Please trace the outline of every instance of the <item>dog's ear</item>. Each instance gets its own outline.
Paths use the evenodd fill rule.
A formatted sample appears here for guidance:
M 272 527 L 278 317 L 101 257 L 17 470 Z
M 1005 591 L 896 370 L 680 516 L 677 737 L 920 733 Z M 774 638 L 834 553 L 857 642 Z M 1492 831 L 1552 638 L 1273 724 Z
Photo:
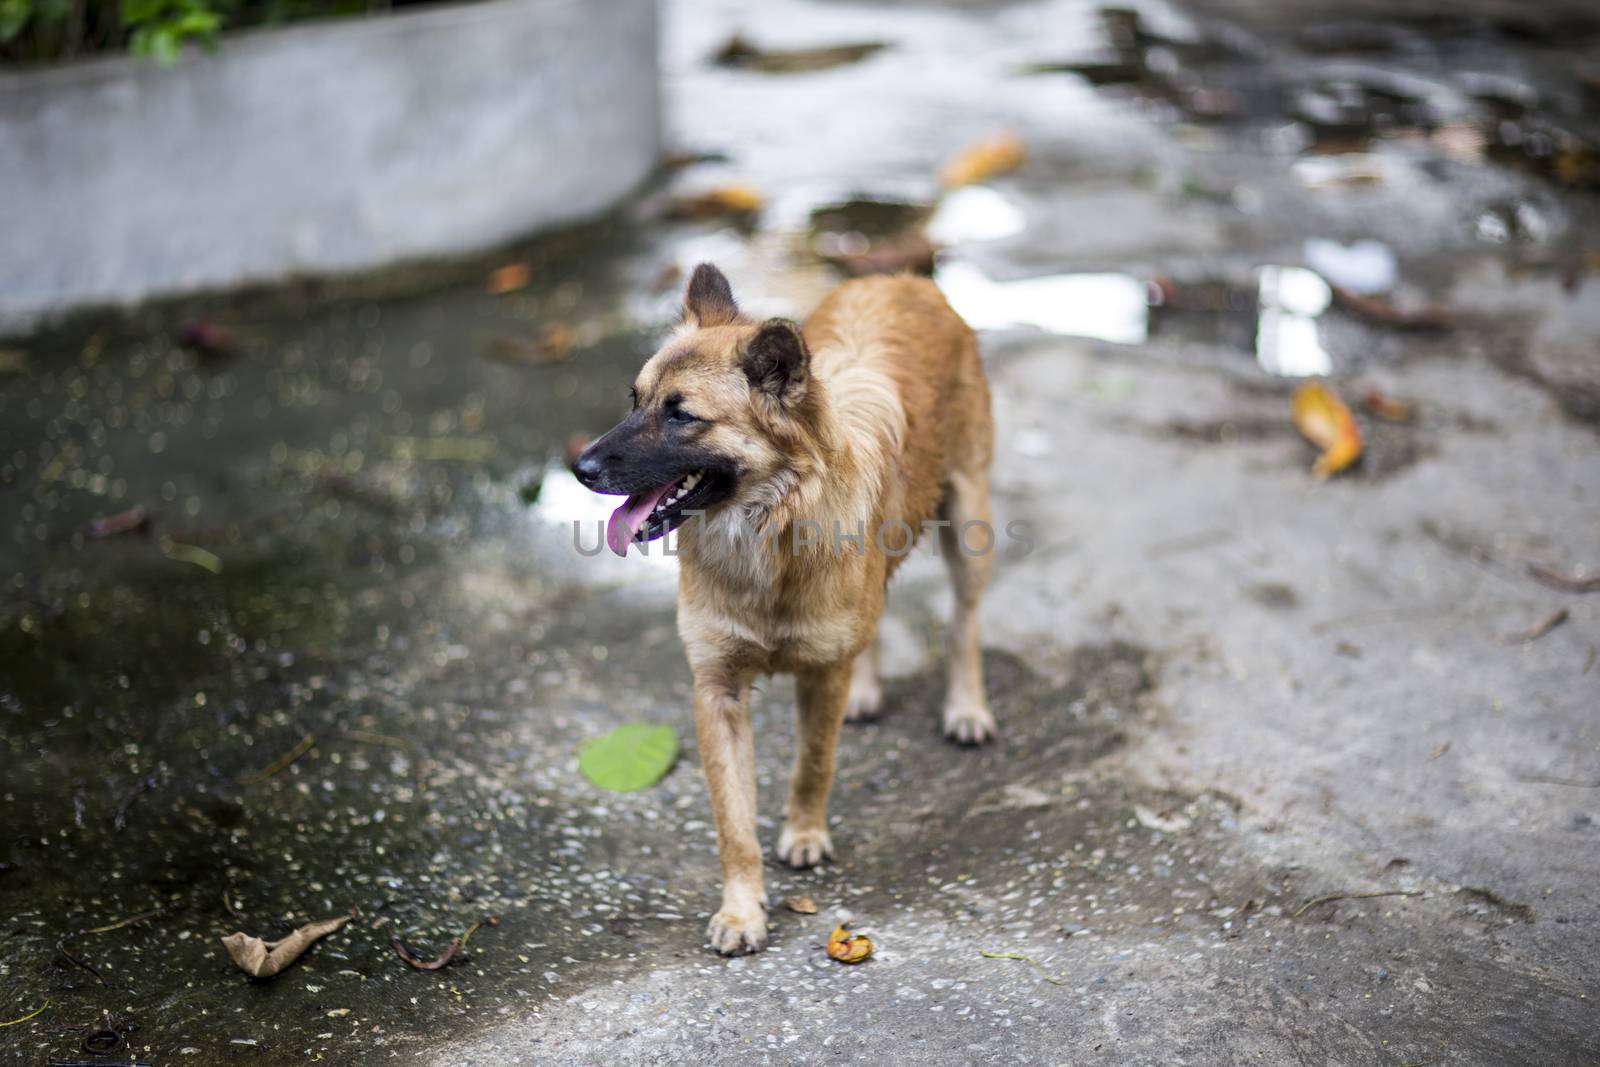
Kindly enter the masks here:
M 743 368 L 752 388 L 786 404 L 795 400 L 803 393 L 808 372 L 809 354 L 799 328 L 794 322 L 778 317 L 763 322 L 745 348 L 743 355 Z
M 718 268 L 708 263 L 701 263 L 695 268 L 688 285 L 685 298 L 685 320 L 700 328 L 735 323 L 740 315 L 727 279 Z

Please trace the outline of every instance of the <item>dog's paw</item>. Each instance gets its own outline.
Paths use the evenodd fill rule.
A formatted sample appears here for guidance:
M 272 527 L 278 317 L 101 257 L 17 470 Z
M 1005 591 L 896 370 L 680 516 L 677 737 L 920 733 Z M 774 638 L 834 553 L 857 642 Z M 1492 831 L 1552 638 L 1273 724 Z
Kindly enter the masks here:
M 786 825 L 781 831 L 776 850 L 777 857 L 794 868 L 807 868 L 815 866 L 833 854 L 833 845 L 826 829 L 802 829 Z
M 759 907 L 736 910 L 724 907 L 713 916 L 708 926 L 707 934 L 711 947 L 720 954 L 730 956 L 760 952 L 766 947 L 767 939 L 766 911 Z
M 996 732 L 995 720 L 984 704 L 979 702 L 946 705 L 943 718 L 943 729 L 947 738 L 963 745 L 978 745 L 992 740 Z
M 847 698 L 845 720 L 855 722 L 874 720 L 879 714 L 882 707 L 883 692 L 881 684 L 875 676 L 865 680 L 859 676 L 852 679 Z

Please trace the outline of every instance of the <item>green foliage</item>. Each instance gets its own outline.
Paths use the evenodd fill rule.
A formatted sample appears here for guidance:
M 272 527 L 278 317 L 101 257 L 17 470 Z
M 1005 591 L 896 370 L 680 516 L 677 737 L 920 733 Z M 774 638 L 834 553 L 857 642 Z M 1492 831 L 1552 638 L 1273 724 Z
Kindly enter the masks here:
M 632 792 L 654 785 L 671 769 L 678 755 L 678 742 L 674 730 L 666 725 L 628 724 L 586 744 L 579 753 L 579 769 L 595 785 L 612 792 Z
M 0 0 L 0 41 L 9 42 L 17 36 L 33 15 L 34 0 Z
M 175 64 L 183 45 L 190 40 L 213 44 L 223 20 L 221 13 L 207 6 L 210 0 L 122 0 L 122 21 L 130 30 L 129 46 L 135 54 L 154 58 L 163 66 L 169 67 Z
M 188 44 L 214 47 L 221 32 L 237 28 L 372 13 L 423 0 L 0 0 L 0 64 L 50 62 L 96 52 L 127 50 L 170 67 L 177 61 Z
M 235 0 L 78 0 L 0 0 L 0 60 L 41 61 L 69 58 L 82 53 L 126 47 L 136 54 L 152 58 L 167 67 L 175 63 L 186 43 L 214 44 L 218 33 L 235 11 Z

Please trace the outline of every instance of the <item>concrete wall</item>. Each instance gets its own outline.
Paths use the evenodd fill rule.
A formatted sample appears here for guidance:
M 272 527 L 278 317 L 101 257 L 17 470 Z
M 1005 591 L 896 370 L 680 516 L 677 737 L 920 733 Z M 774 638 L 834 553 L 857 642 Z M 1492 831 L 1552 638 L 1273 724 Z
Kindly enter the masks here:
M 487 0 L 481 3 L 228 36 L 214 55 L 191 49 L 172 70 L 123 56 L 0 77 L 0 327 L 21 325 L 53 310 L 278 278 L 291 273 L 365 269 L 405 258 L 468 251 L 603 211 L 646 176 L 657 158 L 660 138 L 655 0 Z

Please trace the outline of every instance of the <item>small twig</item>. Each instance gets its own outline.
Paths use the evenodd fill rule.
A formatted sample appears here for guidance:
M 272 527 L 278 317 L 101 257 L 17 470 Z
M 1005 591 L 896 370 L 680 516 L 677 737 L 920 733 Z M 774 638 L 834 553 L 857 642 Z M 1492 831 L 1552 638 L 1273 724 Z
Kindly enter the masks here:
M 460 946 L 464 948 L 471 937 L 480 927 L 485 925 L 492 926 L 498 926 L 500 921 L 499 916 L 488 916 L 490 917 L 473 922 L 459 939 Z
M 92 974 L 106 987 L 111 985 L 100 971 L 83 959 L 75 955 L 66 947 L 68 943 L 77 938 L 91 934 L 96 935 L 113 931 L 144 921 L 159 915 L 167 910 L 165 905 L 139 914 L 98 927 L 80 929 L 56 941 L 56 951 L 67 960 Z
M 230 898 L 229 891 L 225 889 L 222 894 L 222 901 L 226 910 L 230 916 L 240 920 L 246 917 L 235 907 Z
M 1525 631 L 1505 636 L 1502 640 L 1503 644 L 1511 645 L 1531 643 L 1546 635 L 1569 619 L 1569 611 L 1564 607 L 1551 612 L 1540 619 Z
M 59 954 L 72 963 L 92 974 L 103 985 L 109 987 L 110 984 L 99 970 L 84 960 L 72 954 L 65 946 L 69 938 L 63 938 L 56 943 L 56 949 Z
M 315 734 L 307 733 L 293 748 L 260 772 L 239 779 L 240 785 L 253 785 L 267 780 L 281 772 L 301 758 L 315 746 L 317 739 Z
M 474 921 L 461 936 L 452 940 L 445 950 L 433 960 L 424 960 L 411 953 L 399 938 L 392 939 L 391 944 L 400 958 L 414 969 L 432 971 L 441 969 L 447 965 L 462 951 L 473 934 L 483 925 L 497 926 L 500 920 L 498 916 L 490 916 L 484 919 Z
M 165 906 L 162 906 L 100 927 L 80 929 L 73 937 L 89 934 L 98 934 L 110 932 L 158 916 L 167 910 Z
M 1022 961 L 1031 965 L 1039 974 L 1044 979 L 1054 985 L 1062 986 L 1066 983 L 1052 976 L 1036 961 L 1029 956 L 1013 953 L 997 953 L 984 950 L 980 950 L 980 956 L 991 959 L 1002 959 Z
M 1559 591 L 1575 593 L 1588 593 L 1600 591 L 1600 574 L 1583 577 L 1570 577 L 1544 565 L 1530 562 L 1527 567 L 1530 575 L 1542 583 Z
M 169 537 L 163 539 L 162 550 L 167 557 L 176 561 L 192 564 L 214 575 L 220 574 L 223 568 L 223 562 L 219 556 L 199 546 L 175 542 Z
M 1314 907 L 1325 903 L 1343 900 L 1376 898 L 1394 896 L 1414 897 L 1423 895 L 1423 891 L 1419 890 L 1408 891 L 1402 890 L 1390 891 L 1337 893 L 1319 897 L 1308 901 L 1292 914 L 1290 918 L 1298 918 Z
M 1539 784 L 1547 784 L 1583 788 L 1600 788 L 1600 780 L 1583 780 L 1556 776 L 1538 775 L 1527 775 L 1525 776 L 1516 776 L 1518 781 Z
M 462 946 L 460 939 L 452 940 L 444 951 L 433 960 L 424 960 L 411 953 L 398 937 L 390 942 L 399 957 L 412 968 L 417 970 L 432 971 L 441 969 L 450 963 Z
M 46 999 L 44 1003 L 36 1010 L 19 1018 L 4 1022 L 0 1022 L 0 1028 L 8 1027 L 20 1024 L 28 1021 L 38 1016 L 46 1010 L 50 1004 L 50 1000 Z

